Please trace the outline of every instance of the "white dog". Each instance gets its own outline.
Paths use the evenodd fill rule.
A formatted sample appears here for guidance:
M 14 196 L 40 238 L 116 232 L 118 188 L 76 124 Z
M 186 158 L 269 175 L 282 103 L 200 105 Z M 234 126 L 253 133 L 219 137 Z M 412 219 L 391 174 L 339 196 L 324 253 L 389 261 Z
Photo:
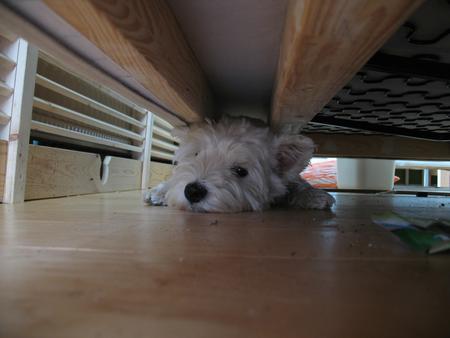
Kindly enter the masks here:
M 152 205 L 166 205 L 182 209 L 203 212 L 233 212 L 262 210 L 274 205 L 282 205 L 298 208 L 327 209 L 331 207 L 335 201 L 333 197 L 325 191 L 314 188 L 298 176 L 308 164 L 313 154 L 314 145 L 311 139 L 301 135 L 277 135 L 271 132 L 269 128 L 246 118 L 230 118 L 226 117 L 217 123 L 209 122 L 193 125 L 189 128 L 175 129 L 173 133 L 181 142 L 174 159 L 176 164 L 171 178 L 147 192 L 143 200 Z

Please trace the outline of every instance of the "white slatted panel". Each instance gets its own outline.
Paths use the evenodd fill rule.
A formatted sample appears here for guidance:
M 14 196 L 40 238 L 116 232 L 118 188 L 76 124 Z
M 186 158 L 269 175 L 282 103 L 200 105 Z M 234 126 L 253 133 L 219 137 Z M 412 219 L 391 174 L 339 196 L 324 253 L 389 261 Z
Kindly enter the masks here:
M 88 80 L 80 78 L 76 75 L 62 68 L 48 56 L 41 53 L 39 60 L 35 94 L 33 105 L 33 117 L 32 130 L 37 132 L 55 135 L 67 139 L 66 142 L 76 143 L 80 141 L 90 143 L 93 148 L 99 146 L 130 151 L 135 154 L 139 154 L 143 151 L 147 112 L 141 108 L 105 87 Z
M 142 188 L 147 188 L 150 177 L 150 160 L 167 162 L 173 161 L 174 153 L 178 149 L 178 144 L 171 134 L 173 126 L 169 123 L 102 85 L 85 78 L 81 78 L 76 74 L 67 70 L 57 61 L 45 54 L 40 53 L 36 79 L 36 87 L 33 105 L 32 131 L 41 138 L 50 135 L 59 139 L 63 138 L 65 143 L 88 145 L 93 148 L 117 150 L 131 153 L 132 157 L 143 162 L 143 173 Z
M 6 32 L 0 32 L 0 139 L 8 140 L 8 133 L 9 129 L 7 126 L 11 118 L 12 110 L 12 97 L 14 90 L 18 48 L 17 38 Z

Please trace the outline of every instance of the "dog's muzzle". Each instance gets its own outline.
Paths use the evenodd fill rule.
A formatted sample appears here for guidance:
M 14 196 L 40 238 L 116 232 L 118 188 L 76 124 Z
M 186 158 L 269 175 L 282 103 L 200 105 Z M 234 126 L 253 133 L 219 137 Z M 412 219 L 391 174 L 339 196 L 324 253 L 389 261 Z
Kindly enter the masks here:
M 208 191 L 203 185 L 197 182 L 192 182 L 188 184 L 187 184 L 184 191 L 185 196 L 187 200 L 191 203 L 197 203 L 201 201 L 207 195 Z

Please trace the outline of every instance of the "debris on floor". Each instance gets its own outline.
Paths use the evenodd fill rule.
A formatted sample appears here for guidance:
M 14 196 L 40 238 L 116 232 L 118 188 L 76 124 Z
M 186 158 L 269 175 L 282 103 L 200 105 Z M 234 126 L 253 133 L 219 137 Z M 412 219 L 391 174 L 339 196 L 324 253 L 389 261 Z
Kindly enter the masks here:
M 429 254 L 434 254 L 436 253 L 450 250 L 450 219 L 432 219 L 417 217 L 402 216 L 393 212 L 386 212 L 371 215 L 373 222 L 383 227 L 397 236 L 415 250 L 427 252 Z

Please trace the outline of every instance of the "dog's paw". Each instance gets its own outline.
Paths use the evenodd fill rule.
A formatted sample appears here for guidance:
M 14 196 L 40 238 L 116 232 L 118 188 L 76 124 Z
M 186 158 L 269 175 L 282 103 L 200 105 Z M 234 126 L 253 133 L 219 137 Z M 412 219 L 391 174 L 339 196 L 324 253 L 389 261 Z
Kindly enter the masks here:
M 157 206 L 165 205 L 165 193 L 166 191 L 163 184 L 161 184 L 143 194 L 144 202 L 150 205 Z
M 334 197 L 327 192 L 323 190 L 317 189 L 311 189 L 309 192 L 309 198 L 307 202 L 306 200 L 306 208 L 313 209 L 329 209 L 334 205 L 335 201 Z
M 335 201 L 334 197 L 325 191 L 320 189 L 309 189 L 304 191 L 303 191 L 292 201 L 295 206 L 306 209 L 329 209 L 334 205 Z

